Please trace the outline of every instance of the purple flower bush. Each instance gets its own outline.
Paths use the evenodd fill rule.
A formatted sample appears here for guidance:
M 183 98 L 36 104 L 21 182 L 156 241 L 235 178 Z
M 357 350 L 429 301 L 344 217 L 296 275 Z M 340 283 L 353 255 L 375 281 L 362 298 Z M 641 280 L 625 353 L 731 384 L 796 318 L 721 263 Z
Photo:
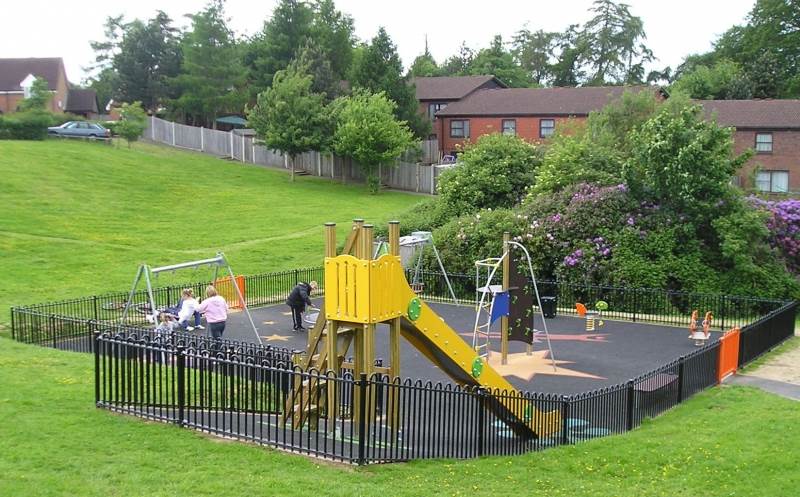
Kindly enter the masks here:
M 749 197 L 750 202 L 769 213 L 766 225 L 770 233 L 770 245 L 778 250 L 789 268 L 796 276 L 800 271 L 800 200 L 792 199 L 777 201 L 768 201 L 753 197 Z

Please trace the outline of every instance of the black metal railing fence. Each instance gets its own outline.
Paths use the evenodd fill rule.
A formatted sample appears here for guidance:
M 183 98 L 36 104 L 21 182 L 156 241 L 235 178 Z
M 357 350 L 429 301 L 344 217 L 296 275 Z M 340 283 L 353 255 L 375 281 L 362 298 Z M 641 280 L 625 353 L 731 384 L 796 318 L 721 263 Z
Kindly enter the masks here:
M 401 461 L 426 458 L 470 458 L 485 455 L 512 455 L 629 431 L 639 426 L 644 418 L 655 416 L 717 382 L 715 366 L 720 344 L 714 343 L 625 383 L 573 396 L 500 391 L 376 375 L 354 378 L 349 371 L 324 373 L 296 369 L 279 354 L 259 357 L 213 341 L 187 341 L 127 335 L 120 328 L 95 334 L 95 393 L 97 406 L 145 418 L 171 422 L 197 430 L 293 451 L 358 464 Z M 488 408 L 500 399 L 517 406 L 513 411 L 529 413 L 525 422 L 539 429 L 537 438 L 521 436 L 506 411 Z M 555 425 L 543 419 L 555 415 Z

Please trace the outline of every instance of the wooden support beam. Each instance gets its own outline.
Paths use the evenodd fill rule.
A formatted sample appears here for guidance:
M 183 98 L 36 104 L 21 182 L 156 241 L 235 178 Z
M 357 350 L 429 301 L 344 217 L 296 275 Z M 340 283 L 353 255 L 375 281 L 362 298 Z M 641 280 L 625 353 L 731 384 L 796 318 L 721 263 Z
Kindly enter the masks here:
M 399 240 L 400 236 L 400 225 L 399 221 L 390 221 L 389 226 L 388 240 L 390 252 L 389 253 L 394 256 L 399 256 L 400 254 Z
M 364 219 L 354 219 L 351 231 L 346 240 L 342 253 L 353 255 L 359 258 L 359 239 L 364 222 Z
M 336 224 L 331 222 L 325 224 L 325 257 L 336 257 Z

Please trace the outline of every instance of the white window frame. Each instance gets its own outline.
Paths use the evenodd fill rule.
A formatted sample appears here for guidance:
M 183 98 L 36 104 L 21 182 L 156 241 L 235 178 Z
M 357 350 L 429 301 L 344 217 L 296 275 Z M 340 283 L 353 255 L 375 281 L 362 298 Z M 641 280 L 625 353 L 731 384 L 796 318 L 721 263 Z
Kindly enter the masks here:
M 555 133 L 555 119 L 539 119 L 539 134 L 540 138 L 547 138 L 551 136 Z M 552 126 L 545 127 L 542 125 L 546 122 L 552 123 Z M 549 133 L 545 134 L 545 129 L 550 130 Z
M 755 151 L 759 154 L 770 154 L 773 152 L 774 142 L 774 136 L 772 132 L 761 132 L 755 134 L 755 140 L 754 147 Z M 769 137 L 768 141 L 764 140 L 760 141 L 759 138 L 761 137 Z M 765 148 L 761 149 L 758 147 L 762 144 Z
M 756 187 L 759 191 L 767 193 L 788 193 L 789 189 L 789 170 L 760 170 L 756 176 Z M 786 180 L 781 182 L 785 185 L 785 189 L 776 186 L 776 176 L 784 176 Z

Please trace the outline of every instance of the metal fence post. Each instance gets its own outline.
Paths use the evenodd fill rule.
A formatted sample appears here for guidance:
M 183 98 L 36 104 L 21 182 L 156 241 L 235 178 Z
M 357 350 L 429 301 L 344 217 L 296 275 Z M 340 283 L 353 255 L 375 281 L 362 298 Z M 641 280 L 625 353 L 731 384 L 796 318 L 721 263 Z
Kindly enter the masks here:
M 634 417 L 633 413 L 635 404 L 634 400 L 635 394 L 634 388 L 634 384 L 633 380 L 629 380 L 627 384 L 627 408 L 626 431 L 629 431 L 633 429 Z
M 17 309 L 16 307 L 12 307 L 11 310 L 11 334 L 12 340 L 16 340 L 16 329 L 15 316 Z
M 361 373 L 358 384 L 360 398 L 359 407 L 358 434 L 358 455 L 356 463 L 363 466 L 366 462 L 365 450 L 366 446 L 367 428 L 366 416 L 367 392 L 367 373 Z
M 93 299 L 93 303 L 94 319 L 95 321 L 99 321 L 99 315 L 98 296 L 94 294 Z
M 720 312 L 721 316 L 721 327 L 720 325 L 721 330 L 725 330 L 726 305 L 726 299 L 724 294 L 721 298 Z
M 562 405 L 562 412 L 561 416 L 562 420 L 562 425 L 561 442 L 565 445 L 569 444 L 568 423 L 569 418 L 570 414 L 570 408 L 571 402 L 569 398 L 563 396 Z
M 51 336 L 52 346 L 53 348 L 57 348 L 57 344 L 55 328 L 55 315 L 51 314 L 50 315 L 48 320 L 49 322 L 49 326 L 48 326 Z
M 182 425 L 184 424 L 185 404 L 185 346 L 181 345 L 177 345 L 177 392 L 178 414 L 178 420 L 175 421 L 176 424 Z
M 96 330 L 94 332 L 94 350 L 95 390 L 95 405 L 98 406 L 100 405 L 100 379 L 101 381 L 100 372 L 100 332 Z
M 678 387 L 677 402 L 681 403 L 683 399 L 684 372 L 685 360 L 685 356 L 681 356 L 679 359 L 678 372 Z
M 294 269 L 294 274 L 295 284 L 296 286 L 299 282 L 299 271 L 298 269 Z
M 633 314 L 632 318 L 633 322 L 636 322 L 637 318 L 638 303 L 637 296 L 637 290 L 633 288 Z
M 486 391 L 482 388 L 477 388 L 478 404 L 477 429 L 477 456 L 480 457 L 484 455 L 485 451 L 485 421 Z

